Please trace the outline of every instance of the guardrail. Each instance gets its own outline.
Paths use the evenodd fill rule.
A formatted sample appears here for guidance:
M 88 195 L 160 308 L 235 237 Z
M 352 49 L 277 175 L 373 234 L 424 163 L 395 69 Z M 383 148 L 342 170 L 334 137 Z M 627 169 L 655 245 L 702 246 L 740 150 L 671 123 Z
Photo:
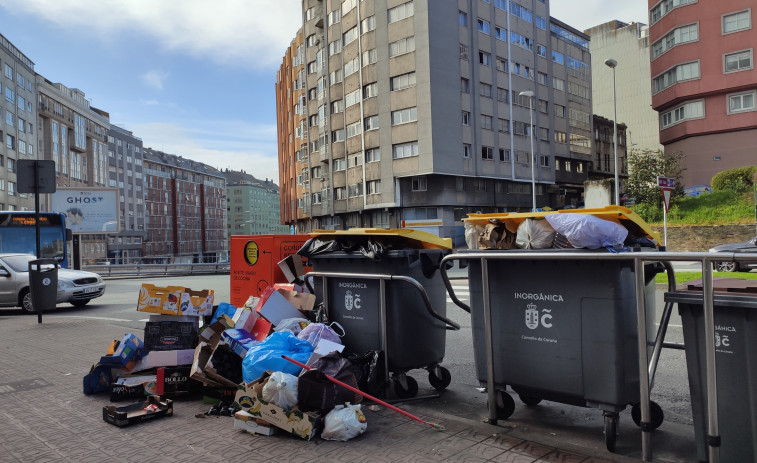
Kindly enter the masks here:
M 128 276 L 173 275 L 217 274 L 228 274 L 230 270 L 230 266 L 229 262 L 219 262 L 215 263 L 181 263 L 159 264 L 147 264 L 141 263 L 114 265 L 88 265 L 82 266 L 82 270 L 93 272 L 105 277 Z

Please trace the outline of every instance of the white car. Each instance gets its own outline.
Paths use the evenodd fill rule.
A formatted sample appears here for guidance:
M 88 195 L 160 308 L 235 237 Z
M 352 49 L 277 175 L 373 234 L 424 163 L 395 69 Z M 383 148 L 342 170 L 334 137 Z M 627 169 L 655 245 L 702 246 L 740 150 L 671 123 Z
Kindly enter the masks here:
M 29 290 L 29 261 L 38 259 L 33 255 L 29 254 L 0 254 L 0 306 L 9 307 L 20 307 L 29 312 L 34 311 Z M 100 275 L 90 272 L 69 269 L 59 268 L 57 274 L 58 283 L 56 303 L 69 303 L 76 307 L 82 307 L 95 298 L 102 296 L 105 290 L 105 284 Z

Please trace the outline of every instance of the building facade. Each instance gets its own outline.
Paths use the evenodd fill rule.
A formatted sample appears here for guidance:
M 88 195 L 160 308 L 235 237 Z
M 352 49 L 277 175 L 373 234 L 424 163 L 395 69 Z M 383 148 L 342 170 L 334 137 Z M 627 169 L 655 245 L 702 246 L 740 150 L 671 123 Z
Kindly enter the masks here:
M 615 175 L 615 146 L 614 141 L 616 128 L 613 120 L 596 115 L 593 115 L 593 129 L 594 133 L 593 140 L 594 159 L 589 175 L 590 180 L 614 179 Z M 617 145 L 618 168 L 619 192 L 622 195 L 625 191 L 625 182 L 628 178 L 627 161 L 627 129 L 625 124 L 619 123 L 617 126 Z M 622 197 L 620 201 L 624 204 Z
M 279 188 L 270 179 L 260 180 L 243 171 L 239 172 L 226 170 L 223 174 L 226 180 L 228 231 L 229 236 L 234 235 L 283 234 L 290 233 L 290 227 L 281 223 L 280 201 Z
M 222 174 L 207 165 L 149 148 L 143 148 L 145 191 L 146 235 L 143 252 L 144 257 L 155 262 L 173 262 L 177 263 L 200 262 L 214 262 L 228 259 L 228 242 L 226 232 L 226 211 L 225 180 Z
M 626 125 L 629 145 L 635 149 L 656 151 L 662 149 L 659 139 L 658 115 L 651 105 L 649 28 L 643 23 L 626 23 L 615 20 L 594 27 L 584 32 L 590 36 L 590 47 L 592 62 L 593 109 L 595 114 L 614 121 L 616 108 L 618 122 Z M 617 60 L 615 72 L 604 63 L 609 59 Z M 615 86 L 616 98 L 612 97 Z
M 108 186 L 112 188 L 118 188 L 119 218 L 118 233 L 108 235 L 107 252 L 108 259 L 114 262 L 131 262 L 138 261 L 142 256 L 143 245 L 146 234 L 145 223 L 143 152 L 143 141 L 131 132 L 114 125 L 110 125 L 107 135 L 108 149 Z
M 667 152 L 681 151 L 685 157 L 682 163 L 684 168 L 683 181 L 685 186 L 710 183 L 712 176 L 721 171 L 740 166 L 754 165 L 757 148 L 757 73 L 754 66 L 754 45 L 757 41 L 757 29 L 753 24 L 754 1 L 748 0 L 730 0 L 726 2 L 711 2 L 691 0 L 649 0 L 650 22 L 652 107 L 659 113 L 660 141 Z
M 536 184 L 537 207 L 578 203 L 591 159 L 591 74 L 588 36 L 550 17 L 548 1 L 535 0 L 452 3 L 423 0 L 402 1 L 304 0 L 303 5 L 303 45 L 289 51 L 281 68 L 294 69 L 296 61 L 305 65 L 300 74 L 280 72 L 280 84 L 293 96 L 304 75 L 304 98 L 278 101 L 279 145 L 280 165 L 299 155 L 303 165 L 281 170 L 282 191 L 297 191 L 296 213 L 283 216 L 287 222 L 300 228 L 405 227 L 420 228 L 462 242 L 462 219 L 469 212 L 531 210 L 533 180 Z M 307 115 L 303 124 L 296 126 L 283 116 L 296 104 L 293 112 Z
M 16 48 L 13 44 L 0 34 L 0 66 L 2 73 L 0 80 L 0 210 L 34 210 L 34 194 L 18 193 L 17 178 L 17 160 L 22 159 L 37 159 L 37 132 L 36 91 L 34 63 Z

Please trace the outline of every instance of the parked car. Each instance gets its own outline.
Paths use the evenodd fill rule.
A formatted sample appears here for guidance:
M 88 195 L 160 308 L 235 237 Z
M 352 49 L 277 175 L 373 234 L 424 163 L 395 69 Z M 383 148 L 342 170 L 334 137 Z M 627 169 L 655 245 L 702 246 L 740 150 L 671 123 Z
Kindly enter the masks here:
M 709 185 L 693 185 L 695 186 L 684 187 L 684 195 L 691 197 L 697 197 L 703 194 L 707 193 L 711 193 L 713 191 Z
M 709 252 L 724 252 L 743 253 L 748 252 L 753 253 L 757 253 L 757 235 L 751 239 L 745 242 L 724 244 L 716 246 L 710 249 Z M 715 265 L 716 270 L 723 272 L 733 272 L 743 270 L 747 271 L 751 268 L 757 267 L 757 261 L 734 262 L 732 261 L 723 261 L 721 262 L 716 262 Z
M 0 255 L 0 306 L 11 307 L 18 306 L 29 312 L 34 311 L 29 290 L 29 261 L 36 260 L 36 256 L 29 254 L 15 254 L 5 253 Z M 57 276 L 58 280 L 57 303 L 69 303 L 76 307 L 82 307 L 95 298 L 102 296 L 105 291 L 105 284 L 100 275 L 90 272 L 69 269 L 59 268 Z

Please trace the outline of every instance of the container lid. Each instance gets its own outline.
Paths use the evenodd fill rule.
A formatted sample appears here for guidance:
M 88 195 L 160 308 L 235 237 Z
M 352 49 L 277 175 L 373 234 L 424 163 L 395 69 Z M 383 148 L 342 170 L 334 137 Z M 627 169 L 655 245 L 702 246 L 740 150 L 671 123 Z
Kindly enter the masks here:
M 716 306 L 722 308 L 740 308 L 757 309 L 757 281 L 736 278 L 724 277 L 717 277 L 713 279 L 713 301 Z M 678 290 L 671 292 L 666 292 L 664 297 L 665 301 L 694 305 L 703 305 L 703 296 L 702 279 L 696 279 L 681 285 Z
M 371 237 L 402 238 L 422 249 L 452 249 L 452 242 L 451 238 L 441 238 L 433 234 L 419 230 L 407 229 L 360 228 L 352 228 L 348 230 L 315 230 L 308 235 L 325 239 L 333 238 L 366 237 Z
M 514 213 L 470 214 L 462 220 L 478 225 L 483 226 L 493 219 L 503 221 L 510 232 L 515 232 L 520 224 L 528 218 L 543 218 L 548 215 L 565 213 L 580 214 L 587 214 L 622 225 L 634 236 L 643 236 L 657 243 L 661 241 L 659 233 L 653 230 L 639 215 L 627 208 L 621 206 L 611 205 L 603 208 L 585 209 L 568 209 L 553 211 Z
M 740 293 L 744 293 L 757 295 L 757 280 L 750 280 L 738 278 L 726 277 L 717 277 L 713 279 L 713 292 Z M 703 291 L 703 283 L 701 277 L 700 279 L 692 280 L 683 285 L 687 291 Z

